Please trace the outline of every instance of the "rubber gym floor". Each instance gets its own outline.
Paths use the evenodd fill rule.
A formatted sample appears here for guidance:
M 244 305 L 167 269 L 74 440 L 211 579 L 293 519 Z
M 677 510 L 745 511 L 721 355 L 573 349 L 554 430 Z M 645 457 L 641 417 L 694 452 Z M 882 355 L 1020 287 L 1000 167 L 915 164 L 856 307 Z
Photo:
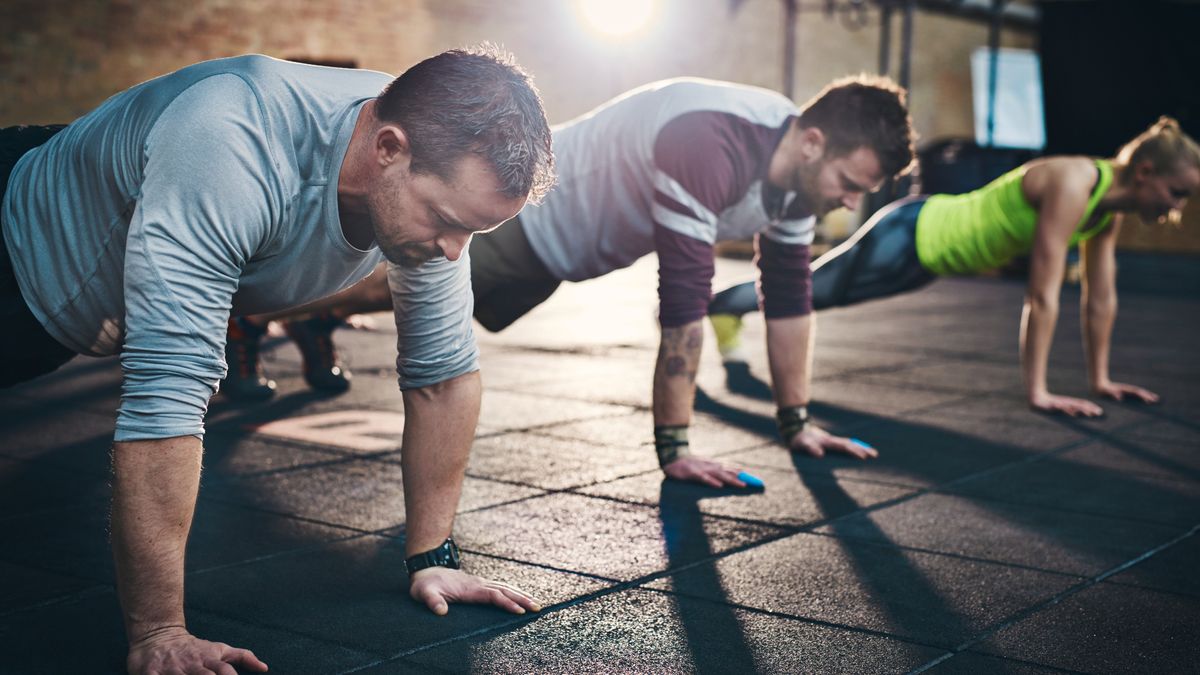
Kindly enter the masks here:
M 387 314 L 373 315 L 374 330 L 339 330 L 335 337 L 356 377 L 350 393 L 328 399 L 306 389 L 293 345 L 270 338 L 264 362 L 280 391 L 270 403 L 236 406 L 218 396 L 210 406 L 204 474 L 189 549 L 186 603 L 189 627 L 197 635 L 253 649 L 277 673 L 577 673 L 581 672 L 824 673 L 1197 673 L 1200 629 L 1200 387 L 1198 296 L 1123 292 L 1113 347 L 1113 376 L 1162 394 L 1161 406 L 1105 403 L 1106 417 L 1089 421 L 1034 415 L 1022 399 L 1016 341 L 1024 285 L 999 279 L 943 280 L 911 295 L 820 313 L 813 416 L 832 431 L 861 438 L 882 451 L 875 462 L 791 455 L 775 442 L 761 316 L 747 319 L 748 367 L 723 368 L 708 334 L 692 433 L 695 449 L 761 476 L 765 490 L 718 490 L 663 481 L 654 458 L 648 402 L 657 341 L 653 258 L 601 280 L 565 285 L 550 301 L 499 335 L 478 331 L 485 388 L 483 409 L 455 527 L 468 570 L 516 584 L 542 599 L 542 613 L 518 617 L 490 608 L 455 606 L 441 619 L 409 600 L 403 566 L 404 521 L 398 434 L 404 416 L 393 370 L 395 333 Z M 78 359 L 51 376 L 0 393 L 0 673 L 120 673 L 125 649 L 107 538 L 109 444 L 121 387 L 117 360 Z M 1066 287 L 1051 362 L 1051 389 L 1064 394 L 1087 395 L 1075 287 Z M 717 286 L 751 275 L 748 262 L 719 260 Z

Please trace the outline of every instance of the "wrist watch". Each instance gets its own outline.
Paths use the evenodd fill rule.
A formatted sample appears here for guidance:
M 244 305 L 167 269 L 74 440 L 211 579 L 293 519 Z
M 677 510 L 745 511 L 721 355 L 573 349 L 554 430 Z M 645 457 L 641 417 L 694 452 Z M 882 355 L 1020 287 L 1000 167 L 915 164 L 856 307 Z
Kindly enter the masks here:
M 435 549 L 414 555 L 405 560 L 405 565 L 409 574 L 431 567 L 444 567 L 452 569 L 460 569 L 461 563 L 461 552 L 452 538 L 447 538 L 442 544 Z

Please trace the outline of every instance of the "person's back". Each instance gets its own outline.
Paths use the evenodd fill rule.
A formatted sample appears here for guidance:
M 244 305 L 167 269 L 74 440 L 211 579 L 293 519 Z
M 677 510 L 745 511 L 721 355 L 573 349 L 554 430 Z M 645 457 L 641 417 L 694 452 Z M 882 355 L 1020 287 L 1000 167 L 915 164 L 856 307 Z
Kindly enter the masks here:
M 1038 218 L 1037 205 L 1030 203 L 1028 179 L 1058 163 L 1069 162 L 1077 163 L 1083 158 L 1053 157 L 1033 161 L 1012 170 L 983 187 L 968 193 L 957 195 L 933 195 L 926 200 L 917 219 L 916 246 L 922 266 L 937 275 L 970 274 L 1000 267 L 1017 255 L 1028 253 L 1032 246 Z M 1089 201 L 1070 244 L 1074 246 L 1103 229 L 1112 218 L 1107 214 L 1094 223 L 1090 222 L 1093 211 L 1112 183 L 1113 175 L 1110 163 L 1105 160 L 1083 160 L 1094 164 L 1096 178 Z
M 262 311 L 294 305 L 345 286 L 379 261 L 378 253 L 366 256 L 340 242 L 344 259 L 299 275 L 296 261 L 312 250 L 339 241 L 336 193 L 337 175 L 358 104 L 375 96 L 390 79 L 387 74 L 293 64 L 258 55 L 204 62 L 138 85 L 113 97 L 28 154 L 15 167 L 4 203 L 5 235 L 23 293 L 32 311 L 56 339 L 81 354 L 111 354 L 122 348 L 127 292 L 146 287 L 125 275 L 145 272 L 152 282 L 183 294 L 175 299 L 204 301 L 207 280 L 182 275 L 196 264 L 213 270 L 213 284 L 236 287 L 235 311 Z M 50 254 L 55 265 L 37 264 L 37 258 Z
M 762 209 L 761 185 L 768 159 L 797 109 L 789 99 L 766 89 L 707 80 L 684 78 L 654 83 L 633 91 L 554 129 L 554 148 L 558 163 L 558 184 L 542 204 L 525 209 L 519 216 L 531 246 L 557 279 L 586 280 L 626 266 L 654 249 L 655 217 L 662 217 L 662 225 L 700 240 L 748 239 L 770 223 Z M 702 203 L 709 200 L 724 202 L 714 231 L 702 231 L 697 222 L 671 217 L 669 211 L 656 205 L 655 190 L 665 193 L 691 210 L 711 211 Z M 702 166 L 671 158 L 689 146 L 717 149 L 735 159 L 726 165 L 716 156 Z M 696 194 L 701 189 L 688 184 L 691 173 L 706 185 L 720 184 L 722 195 Z M 707 176 L 729 165 L 729 175 Z M 685 165 L 684 170 L 662 164 Z

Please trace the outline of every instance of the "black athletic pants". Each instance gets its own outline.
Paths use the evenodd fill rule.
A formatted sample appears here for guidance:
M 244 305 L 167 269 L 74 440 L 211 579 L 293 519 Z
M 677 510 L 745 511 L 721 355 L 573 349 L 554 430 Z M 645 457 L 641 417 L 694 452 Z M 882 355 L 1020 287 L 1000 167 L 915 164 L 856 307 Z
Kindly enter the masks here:
M 931 282 L 937 277 L 921 265 L 917 253 L 915 236 L 917 216 L 924 202 L 922 197 L 894 202 L 880 210 L 850 238 L 815 261 L 812 266 L 813 305 L 816 310 L 849 305 L 915 290 Z M 758 300 L 754 282 L 746 282 L 726 289 L 715 295 L 709 306 L 708 314 L 732 314 L 740 316 L 758 310 Z

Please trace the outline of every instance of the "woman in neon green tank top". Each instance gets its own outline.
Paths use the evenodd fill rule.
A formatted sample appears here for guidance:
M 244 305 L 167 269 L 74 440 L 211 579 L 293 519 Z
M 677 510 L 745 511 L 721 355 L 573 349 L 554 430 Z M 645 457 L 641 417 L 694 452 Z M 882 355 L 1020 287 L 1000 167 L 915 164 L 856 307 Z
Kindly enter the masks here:
M 1158 397 L 1146 389 L 1110 380 L 1108 364 L 1111 332 L 1116 313 L 1115 244 L 1123 214 L 1136 214 L 1146 222 L 1175 220 L 1187 199 L 1200 189 L 1200 147 L 1166 116 L 1123 147 L 1113 161 L 1073 156 L 1053 156 L 1031 161 L 969 194 L 907 198 L 883 208 L 848 240 L 813 263 L 813 308 L 843 306 L 918 289 L 939 276 L 977 273 L 1003 265 L 1017 255 L 1030 253 L 1031 267 L 1020 331 L 1022 369 L 1030 407 L 1038 411 L 1090 416 L 1102 415 L 1102 409 L 1092 401 L 1051 394 L 1046 385 L 1047 360 L 1058 314 L 1058 299 L 1069 247 L 1079 245 L 1083 264 L 1084 331 L 1091 388 L 1098 395 L 1119 400 L 1128 397 L 1156 403 Z M 715 296 L 709 310 L 723 355 L 737 352 L 740 316 L 758 308 L 753 283 L 728 288 Z

